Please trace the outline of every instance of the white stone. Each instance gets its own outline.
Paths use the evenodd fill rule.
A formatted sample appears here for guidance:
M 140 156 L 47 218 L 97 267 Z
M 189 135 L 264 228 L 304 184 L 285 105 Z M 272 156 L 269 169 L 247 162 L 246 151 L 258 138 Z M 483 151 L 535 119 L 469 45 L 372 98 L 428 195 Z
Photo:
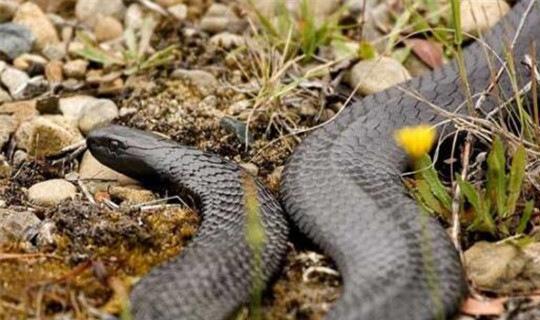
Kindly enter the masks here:
M 407 70 L 397 61 L 391 58 L 385 57 L 379 57 L 374 59 L 359 61 L 352 69 L 348 80 L 351 87 L 358 88 L 359 93 L 366 95 L 372 94 L 394 86 L 411 78 Z
M 510 8 L 506 1 L 502 0 L 462 0 L 460 9 L 461 17 L 461 25 L 462 31 L 466 34 L 478 35 L 480 33 L 484 33 L 496 24 L 504 15 L 510 11 Z
M 47 206 L 54 206 L 67 199 L 72 199 L 76 196 L 77 190 L 75 186 L 69 182 L 65 180 L 61 179 L 53 179 L 42 182 L 35 184 L 28 189 L 28 197 L 31 202 L 38 205 Z

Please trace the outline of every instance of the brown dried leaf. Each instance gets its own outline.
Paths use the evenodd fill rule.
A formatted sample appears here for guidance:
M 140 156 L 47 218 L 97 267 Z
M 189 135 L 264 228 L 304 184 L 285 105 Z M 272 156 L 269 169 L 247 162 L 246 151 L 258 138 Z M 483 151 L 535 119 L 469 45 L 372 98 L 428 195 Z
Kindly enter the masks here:
M 405 40 L 405 44 L 410 47 L 416 56 L 433 69 L 440 67 L 443 63 L 443 50 L 441 44 L 423 39 L 409 39 Z

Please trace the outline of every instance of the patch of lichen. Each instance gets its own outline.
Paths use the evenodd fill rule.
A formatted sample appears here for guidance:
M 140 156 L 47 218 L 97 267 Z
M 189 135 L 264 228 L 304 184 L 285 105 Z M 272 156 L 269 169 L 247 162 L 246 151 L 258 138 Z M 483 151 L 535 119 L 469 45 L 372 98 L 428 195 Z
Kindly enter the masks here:
M 78 312 L 82 319 L 92 319 L 87 313 L 89 306 L 109 312 L 120 312 L 121 307 L 116 292 L 110 285 L 112 279 L 120 283 L 127 289 L 153 267 L 177 255 L 185 244 L 192 238 L 197 229 L 199 221 L 198 216 L 192 211 L 176 207 L 140 212 L 119 212 L 74 201 L 44 212 L 43 216 L 56 222 L 58 230 L 54 237 L 55 247 L 42 254 L 48 255 L 43 257 L 28 259 L 23 251 L 28 251 L 28 247 L 15 245 L 3 248 L 2 252 L 21 253 L 20 257 L 0 262 L 0 314 L 6 314 L 14 318 L 20 317 L 24 318 L 33 317 L 39 312 L 44 315 L 66 313 L 72 315 Z

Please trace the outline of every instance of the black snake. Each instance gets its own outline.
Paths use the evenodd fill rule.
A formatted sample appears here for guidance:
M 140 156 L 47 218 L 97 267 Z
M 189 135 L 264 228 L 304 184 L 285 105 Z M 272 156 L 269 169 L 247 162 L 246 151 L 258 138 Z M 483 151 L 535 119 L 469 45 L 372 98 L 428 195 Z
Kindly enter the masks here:
M 422 214 L 413 200 L 406 195 L 399 175 L 407 167 L 407 156 L 393 141 L 393 133 L 401 127 L 423 123 L 436 124 L 445 119 L 428 101 L 447 111 L 455 111 L 467 100 L 456 62 L 451 62 L 438 70 L 367 98 L 346 108 L 334 121 L 307 137 L 296 149 L 285 167 L 282 184 L 282 204 L 293 222 L 334 260 L 343 277 L 344 287 L 342 296 L 328 314 L 328 319 L 438 319 L 455 314 L 466 291 L 466 284 L 458 256 L 443 228 L 433 219 Z M 287 222 L 277 202 L 261 184 L 232 163 L 149 133 L 117 126 L 92 131 L 87 140 L 92 154 L 105 165 L 142 181 L 165 184 L 174 189 L 187 189 L 198 199 L 203 221 L 197 236 L 176 259 L 154 269 L 137 284 L 131 296 L 135 319 L 224 319 L 249 300 L 257 274 L 265 281 L 276 271 L 286 250 Z M 504 56 L 505 48 L 512 50 L 519 86 L 530 79 L 531 71 L 522 61 L 531 51 L 531 44 L 540 38 L 540 0 L 521 0 L 511 12 L 481 40 L 469 46 L 464 53 L 464 66 L 473 103 L 479 98 L 477 94 L 491 88 L 478 111 L 491 110 L 501 101 L 497 97 L 512 97 L 512 84 L 507 72 L 496 74 L 505 64 L 494 57 L 493 53 Z M 257 269 L 252 249 L 246 240 L 246 186 L 255 190 L 260 206 L 260 216 L 267 240 L 262 253 L 262 268 Z M 496 86 L 490 87 L 494 79 L 498 80 Z

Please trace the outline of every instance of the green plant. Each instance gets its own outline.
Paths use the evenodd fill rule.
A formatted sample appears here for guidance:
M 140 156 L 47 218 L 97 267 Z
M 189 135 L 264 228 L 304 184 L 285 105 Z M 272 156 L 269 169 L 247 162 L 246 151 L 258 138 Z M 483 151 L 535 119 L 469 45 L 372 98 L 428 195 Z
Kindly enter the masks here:
M 145 18 L 141 28 L 138 33 L 133 29 L 129 28 L 124 32 L 123 39 L 124 50 L 121 53 L 121 58 L 113 53 L 103 49 L 87 34 L 81 31 L 77 33 L 77 39 L 82 43 L 84 47 L 75 53 L 87 59 L 101 64 L 105 66 L 117 65 L 124 68 L 124 74 L 132 74 L 170 63 L 174 58 L 177 45 L 171 45 L 150 55 L 147 54 L 150 43 L 156 24 L 151 18 Z
M 251 0 L 250 1 L 251 5 L 259 21 L 263 31 L 267 38 L 278 48 L 287 48 L 286 39 L 292 38 L 294 45 L 291 52 L 295 56 L 299 50 L 303 55 L 305 61 L 312 60 L 321 46 L 329 44 L 331 40 L 342 37 L 339 31 L 344 27 L 339 25 L 339 18 L 343 10 L 343 8 L 333 14 L 320 22 L 316 20 L 313 9 L 308 0 L 301 0 L 297 16 L 286 7 L 284 0 L 279 0 L 275 3 L 277 14 L 274 19 L 267 17 L 258 10 Z M 286 54 L 290 53 L 285 51 Z
M 526 152 L 523 145 L 519 145 L 514 153 L 508 170 L 508 165 L 504 146 L 500 138 L 496 137 L 493 142 L 491 149 L 487 158 L 487 166 L 486 179 L 484 188 L 477 186 L 471 182 L 463 179 L 457 174 L 456 179 L 464 198 L 471 208 L 473 219 L 468 219 L 463 205 L 461 212 L 469 231 L 477 231 L 486 232 L 496 235 L 508 236 L 513 233 L 518 234 L 523 233 L 531 216 L 533 208 L 533 201 L 527 201 L 524 205 L 518 220 L 516 213 L 525 175 L 526 160 Z M 450 216 L 452 199 L 440 180 L 433 166 L 430 158 L 426 155 L 419 162 L 419 166 L 424 168 L 417 171 L 413 194 L 424 208 L 430 212 L 446 217 Z

